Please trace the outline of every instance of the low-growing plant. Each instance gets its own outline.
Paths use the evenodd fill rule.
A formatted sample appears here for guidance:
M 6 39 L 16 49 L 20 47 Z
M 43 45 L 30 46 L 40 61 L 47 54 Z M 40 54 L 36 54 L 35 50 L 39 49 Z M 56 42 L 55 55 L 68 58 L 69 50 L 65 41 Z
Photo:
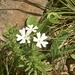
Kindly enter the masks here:
M 44 14 L 41 18 L 39 22 L 38 23 L 35 16 L 29 16 L 26 22 L 26 26 L 21 29 L 17 29 L 17 25 L 10 27 L 9 25 L 5 25 L 6 27 L 6 32 L 3 33 L 3 35 L 6 39 L 7 40 L 3 42 L 2 45 L 0 52 L 0 70 L 1 68 L 0 74 L 3 75 L 48 75 L 48 73 L 50 74 L 51 72 L 57 70 L 55 69 L 54 68 L 56 64 L 56 62 L 59 58 L 62 62 L 60 63 L 63 64 L 59 66 L 59 67 L 61 66 L 62 68 L 58 68 L 60 72 L 62 70 L 64 64 L 63 60 L 65 60 L 69 57 L 73 57 L 71 58 L 75 59 L 75 52 L 74 54 L 75 48 L 75 23 L 73 19 L 74 19 L 75 13 L 73 7 L 75 6 L 71 4 L 75 4 L 74 3 L 74 0 L 56 0 L 50 0 L 50 2 L 48 2 L 48 5 L 46 10 Z M 71 3 L 69 2 L 71 1 Z M 62 5 L 59 5 L 60 4 Z
M 47 37 L 45 33 L 41 33 L 38 31 L 38 27 L 37 25 L 29 24 L 29 22 L 28 20 L 29 20 L 31 19 L 29 18 L 34 19 L 34 16 L 31 16 L 28 18 L 27 23 L 28 25 L 25 27 L 19 30 L 18 31 L 17 26 L 9 27 L 7 24 L 6 27 L 7 30 L 4 34 L 3 32 L 3 36 L 7 39 L 6 40 L 3 44 L 2 47 L 3 45 L 2 52 L 2 58 L 5 58 L 3 59 L 2 60 L 3 64 L 1 64 L 5 67 L 3 71 L 1 71 L 8 75 L 10 74 L 13 75 L 13 74 L 15 75 L 16 73 L 19 74 L 24 75 L 22 74 L 29 75 L 46 75 L 47 73 L 45 68 L 51 64 L 48 64 L 47 66 L 46 61 L 48 61 L 44 58 L 46 58 L 46 55 L 42 53 L 42 49 L 49 43 L 46 41 Z M 31 23 L 33 21 L 32 19 Z

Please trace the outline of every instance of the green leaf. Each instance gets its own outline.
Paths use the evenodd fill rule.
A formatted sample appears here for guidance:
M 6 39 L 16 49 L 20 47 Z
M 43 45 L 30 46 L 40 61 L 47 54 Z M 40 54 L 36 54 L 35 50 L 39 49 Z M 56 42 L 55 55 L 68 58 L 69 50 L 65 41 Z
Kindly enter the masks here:
M 31 70 L 29 69 L 32 67 L 28 66 L 25 71 Z
M 44 72 L 43 70 L 42 75 L 47 75 L 45 71 Z
M 42 69 L 42 67 L 37 65 L 36 68 L 43 74 L 41 75 L 46 75 L 46 71 L 45 71 L 43 67 Z
M 75 58 L 75 54 L 71 54 L 71 56 L 74 60 Z
M 29 16 L 26 23 L 28 24 L 26 25 L 29 25 L 34 24 L 32 25 L 37 25 L 38 22 L 37 21 L 35 16 Z
M 49 31 L 49 27 L 48 26 L 50 25 L 50 21 L 49 23 L 48 19 L 46 19 L 41 23 L 39 24 L 38 28 L 38 32 L 45 33 L 47 33 Z
M 5 23 L 5 27 L 8 32 L 9 30 L 11 27 L 11 26 Z
M 47 19 L 52 23 L 59 23 L 58 17 L 59 19 L 59 17 L 57 13 L 52 12 L 48 14 Z
M 36 68 L 40 71 L 42 72 L 43 70 L 40 66 L 36 65 Z
M 20 65 L 17 67 L 24 67 L 24 65 Z
M 28 73 L 28 75 L 31 75 L 32 71 L 33 73 L 33 69 L 32 67 Z
M 36 69 L 34 72 L 34 75 L 38 75 Z

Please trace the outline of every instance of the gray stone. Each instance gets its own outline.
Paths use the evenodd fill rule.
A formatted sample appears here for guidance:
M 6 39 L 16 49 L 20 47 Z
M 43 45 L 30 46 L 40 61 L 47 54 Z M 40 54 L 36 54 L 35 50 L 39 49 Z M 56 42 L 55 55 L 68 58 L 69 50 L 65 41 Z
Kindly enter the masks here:
M 41 15 L 42 15 L 47 3 L 47 0 L 0 0 L 0 36 L 5 29 L 4 23 L 8 23 L 7 24 L 12 26 L 16 24 L 17 24 L 18 28 L 22 28 L 25 24 L 25 20 L 29 17 L 27 16 L 34 15 L 35 15 L 38 21 L 40 19 Z

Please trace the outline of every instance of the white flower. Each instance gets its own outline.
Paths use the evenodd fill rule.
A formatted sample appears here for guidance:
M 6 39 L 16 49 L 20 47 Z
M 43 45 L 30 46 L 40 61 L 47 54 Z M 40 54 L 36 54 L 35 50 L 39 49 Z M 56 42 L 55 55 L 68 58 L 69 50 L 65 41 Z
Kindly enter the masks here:
M 17 41 L 20 41 L 21 45 L 23 43 L 26 43 L 27 40 L 27 43 L 31 43 L 30 42 L 29 38 L 30 40 L 29 34 L 25 32 L 25 28 L 24 28 L 20 30 L 19 31 L 21 35 L 17 34 L 16 33 Z
M 35 45 L 40 48 L 43 46 L 43 47 L 47 47 L 45 46 L 49 43 L 48 42 L 44 40 L 47 39 L 47 35 L 46 37 L 44 32 L 41 36 L 40 32 L 37 33 L 37 38 L 35 37 L 33 37 L 33 41 L 38 43 Z
M 35 31 L 39 28 L 36 26 L 32 25 L 28 25 L 28 27 L 26 27 L 26 29 L 28 33 L 35 32 L 37 32 Z

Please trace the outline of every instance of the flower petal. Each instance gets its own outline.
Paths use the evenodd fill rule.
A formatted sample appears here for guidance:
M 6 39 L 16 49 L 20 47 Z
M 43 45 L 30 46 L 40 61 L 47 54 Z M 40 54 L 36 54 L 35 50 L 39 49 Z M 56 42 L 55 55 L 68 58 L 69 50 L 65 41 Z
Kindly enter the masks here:
M 47 47 L 46 46 L 48 43 L 49 42 L 43 41 L 42 44 L 43 47 Z
M 36 46 L 40 48 L 42 47 L 40 43 L 37 43 Z
M 20 44 L 25 43 L 27 41 L 24 39 L 23 38 L 20 42 Z
M 22 29 L 18 31 L 22 34 L 20 35 L 24 36 L 25 34 L 25 28 Z
M 41 35 L 41 33 L 39 31 L 37 34 L 37 38 L 40 39 Z
M 37 26 L 34 27 L 34 25 L 28 25 L 28 27 L 26 27 L 27 32 L 29 33 L 34 32 L 36 32 Z
M 46 37 L 44 32 L 41 37 L 42 41 L 43 40 L 47 39 L 47 35 Z
M 28 25 L 29 28 L 33 28 L 33 25 Z
M 30 43 L 30 40 L 27 40 L 27 43 Z
M 26 27 L 26 31 L 27 30 L 30 28 Z
M 35 37 L 33 37 L 33 41 L 38 42 L 38 39 Z
M 38 27 L 36 26 L 32 29 L 38 29 Z
M 17 41 L 20 41 L 22 38 L 22 36 L 17 34 L 16 33 Z
M 29 42 L 30 44 L 30 37 L 28 37 L 26 39 L 28 44 Z

